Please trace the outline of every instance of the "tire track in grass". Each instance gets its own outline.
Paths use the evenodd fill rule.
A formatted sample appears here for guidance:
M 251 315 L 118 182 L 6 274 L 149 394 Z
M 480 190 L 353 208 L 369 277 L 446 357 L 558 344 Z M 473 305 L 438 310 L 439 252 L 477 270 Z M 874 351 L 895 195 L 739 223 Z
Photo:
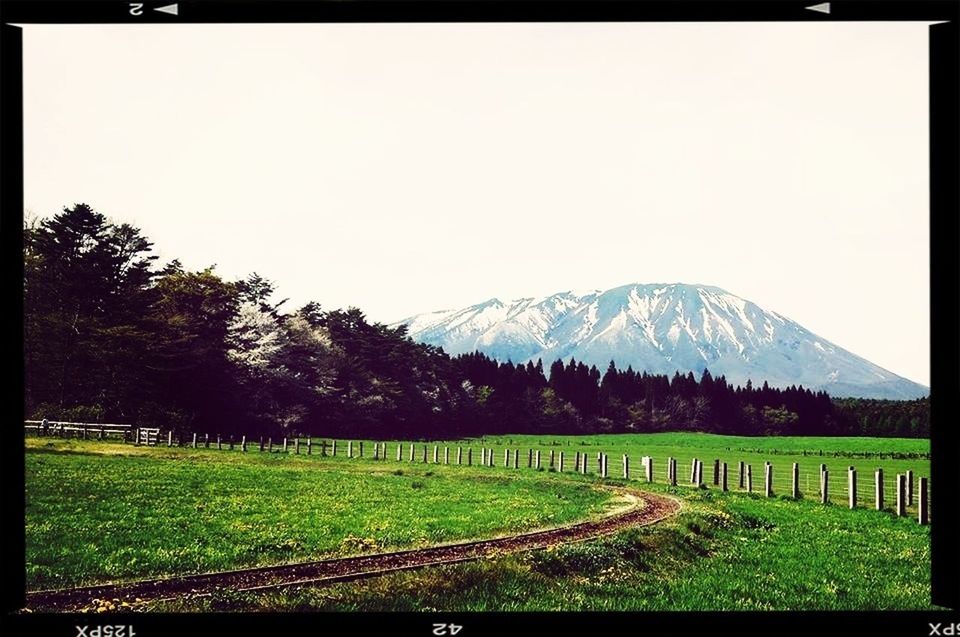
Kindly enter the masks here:
M 206 596 L 220 590 L 255 591 L 303 586 L 316 586 L 353 580 L 412 569 L 470 561 L 505 553 L 540 549 L 559 544 L 579 542 L 607 535 L 629 527 L 653 524 L 676 514 L 681 508 L 680 501 L 674 498 L 628 488 L 601 486 L 626 498 L 628 504 L 599 519 L 575 523 L 558 527 L 474 541 L 452 543 L 421 548 L 315 561 L 122 583 L 30 592 L 26 593 L 26 608 L 65 611 L 93 610 L 101 600 L 110 600 L 118 610 L 123 603 L 133 607 L 151 601 L 167 600 L 185 596 Z

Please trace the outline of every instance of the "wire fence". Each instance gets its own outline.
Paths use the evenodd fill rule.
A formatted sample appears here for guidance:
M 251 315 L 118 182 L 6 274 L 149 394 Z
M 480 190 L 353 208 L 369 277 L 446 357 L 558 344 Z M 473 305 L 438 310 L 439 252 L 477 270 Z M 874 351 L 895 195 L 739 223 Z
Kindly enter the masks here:
M 875 509 L 913 517 L 925 525 L 930 519 L 929 479 L 895 461 L 886 461 L 887 467 L 856 467 L 833 458 L 830 462 L 817 462 L 824 457 L 807 456 L 792 462 L 753 462 L 737 458 L 699 457 L 695 450 L 660 456 L 602 451 L 595 446 L 551 445 L 544 448 L 503 445 L 344 440 L 309 437 L 253 437 L 202 433 L 185 434 L 124 424 L 81 423 L 25 420 L 25 431 L 34 435 L 103 440 L 113 439 L 140 445 L 248 451 L 329 457 L 364 458 L 383 461 L 494 467 L 559 472 L 664 484 L 679 487 L 723 490 L 734 492 L 750 492 L 765 496 L 807 499 L 854 508 Z M 727 482 L 724 489 L 724 464 Z

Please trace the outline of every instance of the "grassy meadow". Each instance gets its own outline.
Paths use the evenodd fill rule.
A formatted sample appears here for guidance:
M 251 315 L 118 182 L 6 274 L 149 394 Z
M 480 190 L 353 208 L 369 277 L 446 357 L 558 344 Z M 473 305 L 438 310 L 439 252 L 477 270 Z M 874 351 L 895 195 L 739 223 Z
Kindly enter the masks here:
M 365 444 L 365 458 L 347 459 L 345 442 L 338 443 L 338 457 L 320 457 L 317 438 L 308 457 L 302 444 L 299 455 L 250 451 L 132 446 L 106 442 L 27 439 L 26 469 L 28 589 L 36 589 L 353 554 L 498 535 L 598 516 L 617 502 L 596 487 L 596 451 L 610 454 L 610 484 L 621 484 L 620 455 L 630 454 L 634 486 L 680 497 L 685 508 L 667 521 L 589 542 L 317 588 L 252 594 L 222 593 L 212 597 L 152 603 L 145 610 L 588 610 L 925 609 L 929 604 L 929 527 L 918 525 L 915 519 L 872 510 L 873 470 L 882 466 L 887 477 L 887 503 L 892 506 L 894 474 L 911 469 L 916 477 L 929 475 L 928 440 L 857 438 L 745 438 L 698 434 L 650 434 L 593 436 L 497 436 L 480 440 L 416 443 L 416 463 L 409 463 L 409 442 L 403 445 L 403 462 L 396 462 L 396 443 L 387 443 L 387 460 L 372 460 L 372 443 Z M 457 446 L 473 449 L 473 467 L 421 463 L 423 443 L 432 462 L 432 445 L 449 446 L 452 464 Z M 846 509 L 846 466 L 858 467 L 861 510 Z M 821 461 L 831 470 L 831 506 L 819 505 L 816 479 Z M 742 460 L 754 466 L 754 494 L 737 490 L 736 462 Z M 722 493 L 712 485 L 713 458 L 728 462 L 730 492 Z M 686 486 L 692 457 L 703 459 L 706 491 Z M 802 500 L 788 497 L 791 462 L 800 462 Z M 655 483 L 639 483 L 641 454 L 655 457 Z M 773 462 L 775 498 L 763 497 L 762 462 Z M 546 468 L 550 450 L 565 452 L 566 471 L 562 476 Z M 592 476 L 572 474 L 574 452 L 587 452 Z M 519 471 L 501 467 L 505 447 L 522 451 Z M 665 485 L 666 457 L 678 458 L 678 487 Z M 526 469 L 526 449 L 540 449 L 543 471 Z M 478 466 L 481 446 L 495 448 L 496 468 Z
M 451 467 L 365 462 L 304 456 L 140 447 L 110 443 L 30 439 L 26 456 L 26 552 L 28 590 L 43 589 L 156 576 L 192 573 L 437 544 L 467 538 L 496 536 L 514 531 L 553 526 L 600 514 L 613 498 L 590 484 L 540 480 L 536 474 L 510 477 Z
M 704 461 L 703 480 L 712 486 L 714 459 L 728 464 L 728 485 L 733 491 L 738 489 L 737 479 L 738 461 L 752 464 L 753 491 L 763 493 L 763 464 L 769 461 L 773 466 L 773 489 L 775 495 L 790 494 L 792 485 L 791 469 L 794 462 L 798 463 L 801 497 L 819 499 L 819 464 L 826 464 L 829 474 L 828 496 L 833 503 L 847 503 L 847 472 L 849 465 L 857 468 L 857 501 L 863 506 L 874 506 L 874 471 L 883 468 L 885 508 L 893 509 L 896 501 L 895 475 L 913 470 L 914 482 L 920 477 L 929 477 L 929 440 L 855 437 L 749 437 L 696 433 L 658 433 L 573 436 L 493 436 L 477 439 L 427 444 L 472 446 L 476 458 L 480 447 L 494 448 L 496 464 L 502 464 L 504 448 L 521 449 L 521 467 L 526 467 L 526 449 L 541 449 L 541 463 L 546 464 L 550 451 L 565 451 L 565 469 L 571 472 L 576 452 L 588 453 L 588 472 L 596 473 L 596 452 L 608 453 L 610 477 L 622 477 L 621 458 L 624 453 L 630 457 L 632 478 L 641 476 L 640 458 L 644 455 L 654 457 L 655 481 L 666 481 L 667 457 L 677 458 L 677 485 L 688 484 L 693 457 Z M 908 512 L 915 513 L 916 497 Z M 387 450 L 395 454 L 395 444 Z

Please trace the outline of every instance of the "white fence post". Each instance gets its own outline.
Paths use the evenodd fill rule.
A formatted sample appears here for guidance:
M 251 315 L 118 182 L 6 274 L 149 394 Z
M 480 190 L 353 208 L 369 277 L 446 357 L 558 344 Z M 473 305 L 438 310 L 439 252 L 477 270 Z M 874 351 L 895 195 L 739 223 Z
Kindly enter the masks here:
M 902 474 L 896 474 L 896 512 L 897 516 L 904 516 L 906 511 L 906 495 L 905 476 Z

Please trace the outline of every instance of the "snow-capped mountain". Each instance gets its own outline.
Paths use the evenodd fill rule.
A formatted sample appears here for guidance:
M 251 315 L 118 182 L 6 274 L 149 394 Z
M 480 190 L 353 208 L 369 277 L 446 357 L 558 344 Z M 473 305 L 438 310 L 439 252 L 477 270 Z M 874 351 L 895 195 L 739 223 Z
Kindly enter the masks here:
M 635 370 L 672 375 L 675 371 L 700 373 L 707 367 L 714 377 L 724 375 L 731 384 L 744 385 L 749 378 L 756 386 L 765 381 L 776 387 L 798 385 L 815 390 L 823 389 L 835 396 L 910 399 L 929 395 L 928 388 L 888 371 L 820 337 L 787 318 L 716 287 L 684 284 L 631 284 L 603 291 L 598 290 L 585 293 L 561 292 L 546 297 L 520 299 L 508 302 L 493 299 L 462 309 L 421 314 L 401 321 L 415 340 L 439 346 L 452 355 L 479 350 L 496 359 L 518 363 L 542 358 L 545 368 L 556 359 L 583 361 L 604 370 L 612 359 L 623 370 L 630 364 Z

